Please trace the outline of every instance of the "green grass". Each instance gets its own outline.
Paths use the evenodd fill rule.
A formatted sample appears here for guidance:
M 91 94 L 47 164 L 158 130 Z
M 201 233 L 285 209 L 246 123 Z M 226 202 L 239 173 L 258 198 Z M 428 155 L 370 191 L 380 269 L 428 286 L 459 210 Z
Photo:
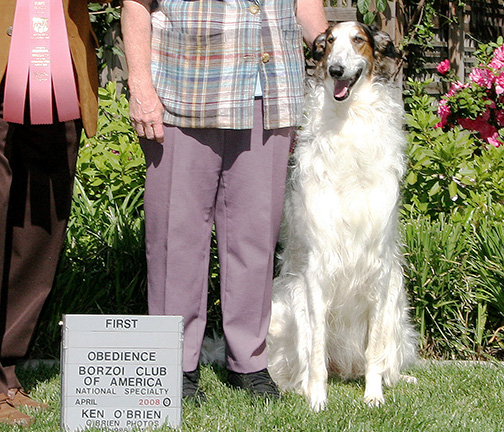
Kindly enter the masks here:
M 217 368 L 206 366 L 202 368 L 202 386 L 207 394 L 208 402 L 198 409 L 192 404 L 185 404 L 182 431 L 262 431 L 350 431 L 367 432 L 432 431 L 455 432 L 476 431 L 487 432 L 503 430 L 504 384 L 504 365 L 445 362 L 424 362 L 407 372 L 418 379 L 417 386 L 401 382 L 394 388 L 385 390 L 386 405 L 379 408 L 368 408 L 363 401 L 363 380 L 344 382 L 334 379 L 330 382 L 328 408 L 322 413 L 313 413 L 301 396 L 291 393 L 284 395 L 280 401 L 269 403 L 252 399 L 248 394 L 229 388 L 225 383 L 225 372 Z M 50 408 L 42 412 L 24 410 L 36 418 L 35 424 L 25 429 L 0 426 L 0 431 L 59 431 L 60 381 L 58 368 L 40 367 L 36 369 L 22 369 L 19 375 L 34 398 L 49 403 Z M 172 429 L 164 428 L 157 431 L 167 431 Z

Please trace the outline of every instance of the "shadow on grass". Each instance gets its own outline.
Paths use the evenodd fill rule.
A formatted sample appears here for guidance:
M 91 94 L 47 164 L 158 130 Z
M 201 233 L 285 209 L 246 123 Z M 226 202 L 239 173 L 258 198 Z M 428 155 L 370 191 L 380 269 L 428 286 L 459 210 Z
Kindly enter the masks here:
M 37 388 L 38 384 L 49 381 L 59 376 L 60 370 L 58 363 L 47 364 L 42 362 L 34 365 L 26 364 L 17 366 L 16 373 L 23 387 L 27 391 L 31 391 Z
M 206 368 L 210 372 L 214 373 L 216 377 L 221 383 L 226 384 L 227 384 L 228 374 L 228 372 L 226 368 L 222 366 L 215 364 L 206 364 L 201 368 Z

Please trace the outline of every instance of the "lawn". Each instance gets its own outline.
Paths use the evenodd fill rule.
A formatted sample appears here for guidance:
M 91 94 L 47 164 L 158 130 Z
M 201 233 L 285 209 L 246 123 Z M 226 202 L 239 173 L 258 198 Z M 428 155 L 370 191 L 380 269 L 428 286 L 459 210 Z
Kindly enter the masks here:
M 379 432 L 420 431 L 464 432 L 468 431 L 495 432 L 504 430 L 504 364 L 492 364 L 423 361 L 407 372 L 418 379 L 418 385 L 412 385 L 402 382 L 394 388 L 385 390 L 386 404 L 379 408 L 368 408 L 363 401 L 363 380 L 344 382 L 334 379 L 330 381 L 328 409 L 321 413 L 313 413 L 301 396 L 291 393 L 283 395 L 280 401 L 272 403 L 255 400 L 244 392 L 231 389 L 225 384 L 225 372 L 219 368 L 208 366 L 202 367 L 202 386 L 207 394 L 208 402 L 201 407 L 196 407 L 192 404 L 185 404 L 181 431 L 339 431 Z M 0 426 L 0 432 L 17 430 L 46 432 L 59 431 L 60 385 L 59 371 L 57 367 L 40 366 L 36 369 L 22 369 L 19 374 L 25 385 L 36 399 L 49 403 L 50 408 L 43 412 L 24 410 L 36 418 L 34 425 L 24 429 Z M 172 429 L 164 428 L 156 431 L 168 431 Z

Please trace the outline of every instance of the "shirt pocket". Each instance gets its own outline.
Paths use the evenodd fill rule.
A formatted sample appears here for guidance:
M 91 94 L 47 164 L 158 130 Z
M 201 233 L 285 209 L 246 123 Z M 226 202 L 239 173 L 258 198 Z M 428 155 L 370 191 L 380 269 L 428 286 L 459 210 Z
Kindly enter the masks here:
M 157 70 L 159 74 L 154 73 L 155 85 L 161 86 L 175 101 L 178 97 L 180 103 L 195 103 L 195 95 L 201 95 L 197 99 L 196 103 L 204 99 L 206 95 L 218 94 L 222 78 L 224 55 L 224 33 L 218 33 L 207 35 L 196 35 L 170 30 L 164 30 L 161 37 L 160 54 L 154 58 L 155 62 L 153 72 Z
M 236 5 L 220 0 L 165 0 L 161 2 L 160 9 L 166 17 L 170 30 L 182 33 L 204 36 L 210 36 L 222 32 L 226 21 L 230 13 L 236 12 Z
M 164 32 L 163 45 L 168 53 L 173 53 L 174 56 L 182 58 L 191 61 L 197 60 L 196 56 L 212 57 L 222 53 L 224 45 L 224 33 L 222 31 L 204 35 L 190 34 L 172 30 L 165 30 Z

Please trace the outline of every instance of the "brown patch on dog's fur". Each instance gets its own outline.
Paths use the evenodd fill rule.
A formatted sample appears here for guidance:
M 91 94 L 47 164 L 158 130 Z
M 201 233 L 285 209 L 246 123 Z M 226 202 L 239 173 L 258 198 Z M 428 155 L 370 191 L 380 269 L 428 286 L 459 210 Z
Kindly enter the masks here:
M 330 50 L 326 48 L 328 44 L 330 45 L 333 43 L 327 40 L 331 32 L 335 25 L 329 27 L 325 32 L 320 34 L 313 42 L 312 55 L 314 60 L 319 64 L 326 58 Z
M 367 26 L 361 23 L 357 23 L 356 27 L 359 31 L 358 34 L 353 37 L 351 41 L 356 51 L 362 56 L 366 58 L 370 66 L 369 71 L 369 76 L 372 72 L 374 67 L 374 41 L 371 29 Z

